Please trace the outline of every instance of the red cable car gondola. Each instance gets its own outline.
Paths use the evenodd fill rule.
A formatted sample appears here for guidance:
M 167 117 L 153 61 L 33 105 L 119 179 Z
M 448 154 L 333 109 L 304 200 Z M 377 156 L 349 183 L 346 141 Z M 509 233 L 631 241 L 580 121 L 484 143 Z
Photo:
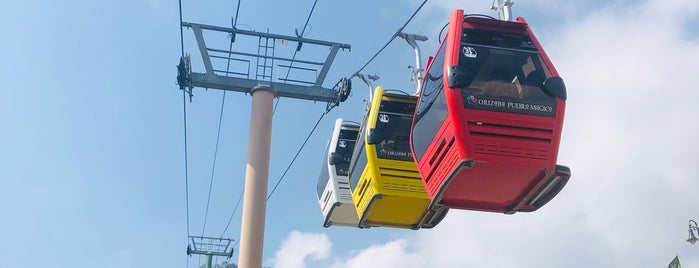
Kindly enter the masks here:
M 556 164 L 565 108 L 566 92 L 565 85 L 524 19 L 520 17 L 513 21 L 504 21 L 482 16 L 464 16 L 463 10 L 455 10 L 451 15 L 447 33 L 436 53 L 428 62 L 411 133 L 411 148 L 422 178 L 433 204 L 451 208 L 508 213 L 535 211 L 553 198 L 566 184 L 570 176 L 570 168 Z

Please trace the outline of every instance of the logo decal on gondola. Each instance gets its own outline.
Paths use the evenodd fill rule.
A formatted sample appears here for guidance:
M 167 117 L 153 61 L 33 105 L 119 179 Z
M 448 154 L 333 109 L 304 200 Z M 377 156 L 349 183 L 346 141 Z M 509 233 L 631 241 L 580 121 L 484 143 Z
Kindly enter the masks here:
M 348 147 L 347 146 L 346 141 L 341 140 L 338 142 L 338 146 L 342 148 Z
M 472 47 L 463 47 L 463 52 L 464 56 L 465 56 L 469 58 L 476 58 L 477 56 L 477 51 Z
M 481 97 L 479 98 L 470 94 L 464 94 L 463 102 L 464 108 L 478 109 L 482 109 L 527 114 L 547 116 L 555 116 L 556 107 L 551 105 L 513 101 L 501 99 L 490 99 Z
M 385 114 L 379 114 L 379 118 L 378 118 L 380 122 L 384 123 L 388 123 L 389 121 L 389 116 Z

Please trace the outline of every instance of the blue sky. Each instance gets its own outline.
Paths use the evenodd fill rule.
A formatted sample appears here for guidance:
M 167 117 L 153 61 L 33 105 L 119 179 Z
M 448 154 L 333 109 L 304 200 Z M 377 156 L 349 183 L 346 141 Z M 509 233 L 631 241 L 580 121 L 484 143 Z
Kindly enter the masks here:
M 516 2 L 513 14 L 527 18 L 568 86 L 569 98 L 559 162 L 572 167 L 572 180 L 555 200 L 536 213 L 505 215 L 455 210 L 434 230 L 324 228 L 314 191 L 319 161 L 335 118 L 360 119 L 367 88 L 356 78 L 353 96 L 326 116 L 268 204 L 264 264 L 276 267 L 485 267 L 663 267 L 677 254 L 685 267 L 699 267 L 699 247 L 686 244 L 687 220 L 699 218 L 699 160 L 696 156 L 699 125 L 691 116 L 698 114 L 695 74 L 699 67 L 699 4 L 695 1 L 600 1 L 577 3 L 566 1 L 533 0 Z M 154 0 L 100 1 L 22 1 L 3 4 L 0 15 L 5 37 L 0 43 L 0 70 L 4 83 L 0 108 L 0 267 L 30 266 L 37 267 L 187 267 L 182 97 L 174 80 L 180 51 L 177 2 Z M 353 73 L 371 57 L 422 1 L 318 1 L 305 37 L 352 44 L 352 52 L 340 51 L 324 85 Z M 221 236 L 244 182 L 251 96 L 227 93 L 211 202 L 204 236 Z M 197 89 L 188 109 L 190 234 L 201 235 L 211 171 L 222 91 Z M 282 98 L 274 118 L 270 186 L 277 181 L 326 105 Z M 313 1 L 242 1 L 238 21 L 240 28 L 289 35 L 302 28 Z M 491 1 L 464 1 L 430 0 L 405 30 L 430 37 L 421 49 L 425 57 L 437 46 L 437 36 L 453 8 L 494 15 L 489 9 Z M 382 77 L 375 84 L 412 91 L 407 65 L 414 65 L 413 51 L 404 41 L 397 39 L 364 71 Z M 183 1 L 184 21 L 229 27 L 237 1 Z M 185 50 L 192 54 L 195 68 L 202 68 L 191 31 L 185 30 Z M 225 236 L 239 238 L 240 209 Z M 197 267 L 198 258 L 189 258 L 189 267 Z

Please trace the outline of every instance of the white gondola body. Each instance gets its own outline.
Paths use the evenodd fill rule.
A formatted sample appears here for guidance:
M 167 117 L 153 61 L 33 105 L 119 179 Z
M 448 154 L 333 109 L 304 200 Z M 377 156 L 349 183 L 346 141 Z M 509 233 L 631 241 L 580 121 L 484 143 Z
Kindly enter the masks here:
M 324 228 L 333 225 L 357 227 L 359 220 L 353 202 L 349 185 L 349 161 L 352 155 L 356 142 L 359 126 L 355 124 L 346 123 L 341 119 L 337 119 L 334 128 L 332 135 L 324 152 L 317 188 L 318 198 L 320 206 L 324 219 Z

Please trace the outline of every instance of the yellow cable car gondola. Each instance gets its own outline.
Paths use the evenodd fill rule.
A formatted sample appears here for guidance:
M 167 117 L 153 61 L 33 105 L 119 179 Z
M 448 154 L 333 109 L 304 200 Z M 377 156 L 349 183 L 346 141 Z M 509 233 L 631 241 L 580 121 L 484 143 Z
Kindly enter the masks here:
M 383 226 L 416 229 L 433 227 L 441 221 L 449 210 L 441 206 L 430 207 L 430 200 L 415 164 L 410 150 L 409 139 L 412 120 L 418 97 L 405 94 L 397 94 L 385 92 L 383 87 L 379 86 L 375 89 L 369 110 L 363 118 L 356 146 L 353 153 L 350 166 L 350 186 L 355 207 L 360 220 L 358 226 L 362 228 Z

